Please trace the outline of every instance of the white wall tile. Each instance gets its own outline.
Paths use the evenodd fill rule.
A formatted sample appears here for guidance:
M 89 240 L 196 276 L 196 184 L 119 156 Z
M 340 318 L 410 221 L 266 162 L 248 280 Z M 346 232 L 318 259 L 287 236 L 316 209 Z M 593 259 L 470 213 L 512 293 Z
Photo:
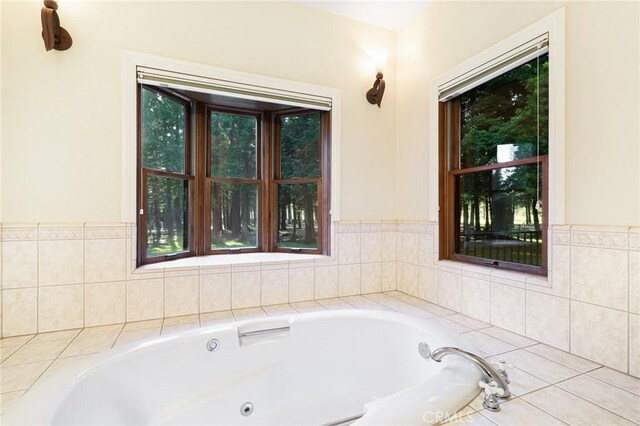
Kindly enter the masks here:
M 381 292 L 382 284 L 382 264 L 379 262 L 375 263 L 361 264 L 361 290 L 362 294 L 377 293 Z
M 397 232 L 381 232 L 381 244 L 382 248 L 381 253 L 381 261 L 396 261 L 397 255 Z
M 479 279 L 465 276 L 461 277 L 461 312 L 466 315 L 486 322 L 490 322 L 490 310 L 491 306 L 490 302 L 491 290 L 489 281 Z
M 39 286 L 83 283 L 83 246 L 84 242 L 81 240 L 48 240 L 46 241 L 39 241 L 38 257 L 39 273 Z
M 640 315 L 633 314 L 629 314 L 629 371 L 628 369 L 629 374 L 640 377 Z
M 380 262 L 382 258 L 382 232 L 367 232 L 361 234 L 361 262 L 365 263 L 370 262 Z
M 232 273 L 232 308 L 236 309 L 259 306 L 261 302 L 261 271 L 250 271 L 248 272 L 236 272 Z
M 361 235 L 358 233 L 338 233 L 339 261 L 340 264 L 353 264 L 360 263 L 361 259 Z
M 397 289 L 397 264 L 394 260 L 393 262 L 382 262 L 381 267 L 382 291 L 392 291 Z
M 526 336 L 560 349 L 569 351 L 570 333 L 570 301 L 567 299 L 546 294 L 530 291 L 526 291 Z
M 329 266 L 327 267 L 316 267 L 314 272 L 315 276 L 315 299 L 323 299 L 327 298 L 338 297 L 339 292 L 338 279 L 338 266 Z
M 457 312 L 461 312 L 461 276 L 455 273 L 439 270 L 438 274 L 439 294 L 438 292 L 439 304 L 453 310 Z
M 125 279 L 125 239 L 89 239 L 85 241 L 85 283 L 121 281 Z
M 223 273 L 219 274 L 200 274 L 200 312 L 211 312 L 222 311 L 231 309 L 231 273 Z
M 288 278 L 289 286 L 289 301 L 290 303 L 303 301 L 314 300 L 314 267 L 306 267 L 304 268 L 290 268 L 288 272 L 289 276 Z
M 613 308 L 626 310 L 628 305 L 627 296 L 628 270 L 628 255 L 626 251 L 589 247 L 573 246 L 571 250 L 571 295 L 572 299 L 583 301 Z
M 165 316 L 170 317 L 194 314 L 198 313 L 200 304 L 199 301 L 200 294 L 199 287 L 199 278 L 196 274 L 191 276 L 165 277 Z
M 557 244 L 559 245 L 553 245 L 553 256 L 551 268 L 551 289 L 547 291 L 548 293 L 564 297 L 570 297 L 570 278 L 571 256 L 571 250 L 569 246 Z
M 571 353 L 578 355 L 622 371 L 627 371 L 628 365 L 628 313 L 576 301 L 571 301 Z
M 6 289 L 13 288 L 33 287 L 37 286 L 37 241 L 4 241 L 2 244 L 2 288 Z
M 24 289 L 2 290 L 2 336 L 6 337 L 19 335 L 37 333 L 37 288 L 26 288 Z
M 111 324 L 121 323 L 125 322 L 125 281 L 119 281 L 117 282 L 110 282 L 90 284 L 85 285 L 84 292 L 85 318 L 85 327 L 97 326 Z
M 39 288 L 38 301 L 38 332 L 43 332 L 76 328 L 83 327 L 84 323 L 83 296 L 83 284 L 77 284 L 75 285 L 66 285 L 43 287 Z
M 136 280 L 126 282 L 126 318 L 127 322 L 146 320 L 160 318 L 164 318 L 164 285 L 163 278 L 152 278 L 148 279 Z
M 495 283 L 491 282 L 491 323 L 495 325 L 519 334 L 525 334 L 525 290 L 520 288 Z
M 262 270 L 262 305 L 273 305 L 277 304 L 288 303 L 289 284 L 288 281 L 288 269 L 277 269 L 273 270 Z
M 403 262 L 419 265 L 419 234 L 406 232 L 402 233 L 401 244 L 401 256 L 399 260 Z
M 418 296 L 419 280 L 419 267 L 417 264 L 401 262 L 398 264 L 401 268 L 401 287 L 401 291 L 402 291 L 413 296 Z
M 419 282 L 418 295 L 421 299 L 426 300 L 432 303 L 438 303 L 438 270 L 434 268 L 422 267 L 422 265 L 419 269 Z
M 635 313 L 640 313 L 640 252 L 636 251 L 629 251 L 629 311 Z
M 433 234 L 419 234 L 419 243 L 418 260 L 420 266 L 424 266 L 433 267 L 434 265 L 433 239 Z
M 360 265 L 356 264 L 357 265 L 339 265 L 339 296 L 348 296 L 361 294 L 360 283 Z

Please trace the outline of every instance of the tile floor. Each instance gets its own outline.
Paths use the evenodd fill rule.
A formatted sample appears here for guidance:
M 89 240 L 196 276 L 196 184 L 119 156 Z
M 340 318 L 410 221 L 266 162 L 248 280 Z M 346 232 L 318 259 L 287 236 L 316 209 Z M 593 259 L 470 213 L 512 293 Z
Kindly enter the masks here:
M 640 424 L 640 380 L 508 331 L 399 292 L 382 293 L 219 312 L 39 334 L 0 339 L 0 411 L 5 410 L 39 380 L 82 359 L 121 345 L 163 334 L 225 322 L 293 313 L 356 308 L 390 310 L 417 316 L 441 324 L 466 337 L 475 345 L 483 357 L 504 359 L 515 366 L 510 372 L 513 398 L 503 403 L 502 410 L 496 414 L 482 409 L 481 395 L 447 421 L 446 425 L 461 424 L 494 425 L 627 425 Z

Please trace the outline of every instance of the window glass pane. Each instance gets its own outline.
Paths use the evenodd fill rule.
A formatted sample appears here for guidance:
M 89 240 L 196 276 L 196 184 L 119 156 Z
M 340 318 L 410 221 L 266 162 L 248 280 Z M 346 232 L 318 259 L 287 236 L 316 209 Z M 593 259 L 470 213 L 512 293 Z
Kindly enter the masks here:
M 318 200 L 317 193 L 318 189 L 316 183 L 305 183 L 301 184 L 283 184 L 278 186 L 278 246 L 289 248 L 318 248 Z
M 542 168 L 535 164 L 462 175 L 458 177 L 458 194 L 459 246 L 456 250 L 457 253 L 494 260 L 520 263 L 528 265 L 542 266 L 542 229 L 543 207 L 538 200 L 542 200 Z
M 180 173 L 184 173 L 185 143 L 185 119 L 186 109 L 184 105 L 168 97 L 143 87 L 141 95 L 142 121 L 142 143 L 143 167 Z
M 211 207 L 211 249 L 228 249 L 251 248 L 257 247 L 258 224 L 258 185 L 251 183 L 220 183 L 216 182 L 212 184 Z
M 321 177 L 320 166 L 321 113 L 317 113 L 296 115 L 291 115 L 280 117 L 280 157 L 281 167 L 280 174 L 281 178 L 308 177 Z
M 188 180 L 178 179 L 151 175 L 147 175 L 146 200 L 146 206 L 145 210 L 147 231 L 147 257 L 151 257 L 182 252 L 187 250 L 188 226 Z
M 255 179 L 257 168 L 257 117 L 218 112 L 212 112 L 210 117 L 211 131 L 211 177 L 242 178 Z
M 548 53 L 489 81 L 459 96 L 461 129 L 460 140 L 461 168 L 465 168 L 515 160 L 524 158 L 535 157 L 538 152 L 538 137 L 539 139 L 539 155 L 547 155 L 548 148 Z

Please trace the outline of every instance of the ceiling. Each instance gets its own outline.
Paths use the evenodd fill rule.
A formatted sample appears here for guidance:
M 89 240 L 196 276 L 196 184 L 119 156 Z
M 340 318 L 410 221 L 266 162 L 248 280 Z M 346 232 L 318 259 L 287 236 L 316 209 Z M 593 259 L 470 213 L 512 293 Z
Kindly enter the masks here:
M 320 0 L 313 1 L 307 0 L 299 0 L 299 2 L 308 6 L 323 10 L 373 25 L 392 30 L 397 31 L 404 27 L 411 19 L 424 10 L 429 0 L 400 1 L 382 0 L 341 1 L 333 0 L 324 1 Z

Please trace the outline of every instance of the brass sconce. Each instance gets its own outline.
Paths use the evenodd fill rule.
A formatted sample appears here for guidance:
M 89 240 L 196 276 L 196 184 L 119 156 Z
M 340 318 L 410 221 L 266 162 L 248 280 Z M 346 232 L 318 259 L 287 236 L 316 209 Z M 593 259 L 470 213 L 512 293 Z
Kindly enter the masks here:
M 62 51 L 70 48 L 72 44 L 72 39 L 69 33 L 61 26 L 57 12 L 58 6 L 56 0 L 44 0 L 44 6 L 41 10 L 42 31 L 42 35 L 44 42 L 46 51 L 53 49 Z
M 376 79 L 373 84 L 373 87 L 366 92 L 366 97 L 367 101 L 371 104 L 376 104 L 380 108 L 381 103 L 385 89 L 385 82 L 383 79 L 383 75 L 381 72 L 377 72 Z

